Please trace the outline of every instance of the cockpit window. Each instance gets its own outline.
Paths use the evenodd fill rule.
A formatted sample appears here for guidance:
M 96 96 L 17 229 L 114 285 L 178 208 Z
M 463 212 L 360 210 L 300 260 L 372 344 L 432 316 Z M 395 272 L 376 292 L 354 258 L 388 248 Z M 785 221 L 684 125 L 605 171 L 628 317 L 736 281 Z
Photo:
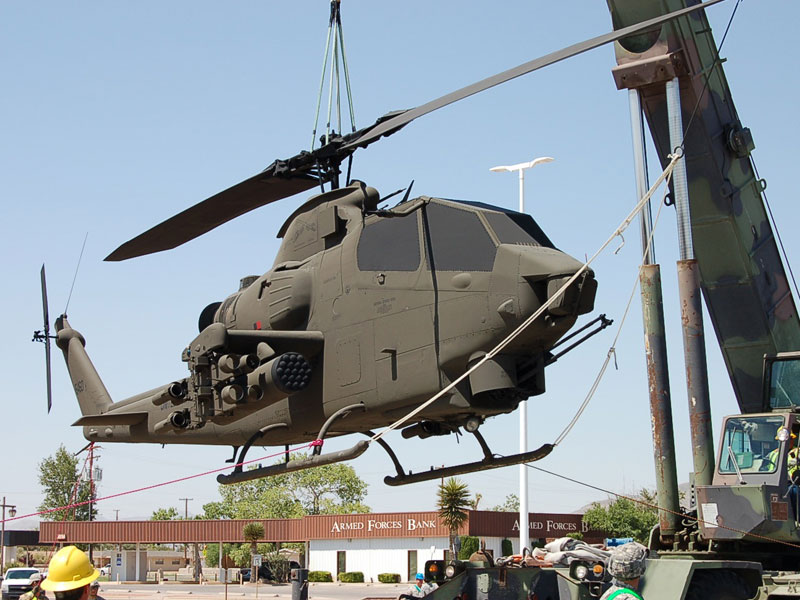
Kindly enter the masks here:
M 487 211 L 484 216 L 502 244 L 517 244 L 552 247 L 550 241 L 530 216 L 518 213 L 511 213 L 491 212 Z
M 419 236 L 416 213 L 412 213 L 404 216 L 382 218 L 365 226 L 359 239 L 357 253 L 358 268 L 362 271 L 416 271 L 420 263 L 420 253 Z
M 726 420 L 719 460 L 719 473 L 737 473 L 737 466 L 740 473 L 773 472 L 777 469 L 779 449 L 781 442 L 776 439 L 778 429 L 784 425 L 784 418 L 780 416 L 764 416 L 760 417 L 734 417 Z
M 552 248 L 556 247 L 530 215 L 480 202 L 457 200 L 449 200 L 451 201 L 485 210 L 484 214 L 501 242 L 506 243 L 529 244 L 532 238 L 537 245 Z M 514 225 L 523 230 L 522 234 L 512 225 Z M 504 217 L 511 220 L 513 224 L 509 224 Z
M 777 360 L 771 363 L 769 382 L 769 404 L 771 408 L 785 408 L 800 405 L 800 359 L 790 359 L 788 360 Z
M 491 271 L 496 253 L 496 246 L 475 212 L 460 209 L 433 202 L 425 206 L 422 212 L 423 226 L 427 256 L 428 268 L 437 271 Z

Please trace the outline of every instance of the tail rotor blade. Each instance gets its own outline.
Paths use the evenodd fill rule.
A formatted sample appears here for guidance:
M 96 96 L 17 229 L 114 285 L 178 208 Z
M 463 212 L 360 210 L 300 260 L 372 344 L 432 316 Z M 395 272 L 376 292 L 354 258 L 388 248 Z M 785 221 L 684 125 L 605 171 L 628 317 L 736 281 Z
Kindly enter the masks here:
M 49 309 L 48 305 L 46 283 L 45 266 L 43 263 L 40 274 L 41 280 L 42 303 L 44 327 L 43 326 L 46 362 L 47 407 L 48 415 L 51 410 L 52 404 L 51 362 L 50 332 L 49 319 Z

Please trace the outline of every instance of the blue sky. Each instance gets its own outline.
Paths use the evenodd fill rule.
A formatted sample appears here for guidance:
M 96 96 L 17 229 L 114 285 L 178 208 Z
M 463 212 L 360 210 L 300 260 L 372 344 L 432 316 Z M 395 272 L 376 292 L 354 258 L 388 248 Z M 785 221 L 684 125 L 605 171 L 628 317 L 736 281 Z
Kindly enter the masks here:
M 274 233 L 304 197 L 300 196 L 257 210 L 175 250 L 122 263 L 101 261 L 116 246 L 160 221 L 306 147 L 310 138 L 328 17 L 328 2 L 174 2 L 48 4 L 0 3 L 0 93 L 3 289 L 0 299 L 7 335 L 0 351 L 4 389 L 0 439 L 4 456 L 0 492 L 25 515 L 40 503 L 37 464 L 63 443 L 73 452 L 85 444 L 79 429 L 69 427 L 80 415 L 60 354 L 54 353 L 54 409 L 46 416 L 43 349 L 28 340 L 40 326 L 39 267 L 46 262 L 52 316 L 64 310 L 84 235 L 89 238 L 69 308 L 70 321 L 87 338 L 87 348 L 113 397 L 118 400 L 183 376 L 180 352 L 195 335 L 198 312 L 235 290 L 241 276 L 266 272 L 279 245 Z M 609 45 L 423 117 L 397 134 L 355 155 L 354 175 L 387 194 L 415 180 L 414 193 L 517 206 L 517 176 L 489 173 L 489 167 L 550 155 L 557 160 L 528 172 L 526 206 L 557 246 L 578 258 L 593 254 L 635 202 L 627 96 L 612 83 L 613 49 Z M 409 0 L 402 3 L 344 0 L 343 19 L 358 126 L 364 126 L 389 110 L 412 107 L 502 70 L 611 29 L 610 18 L 602 0 L 557 3 L 510 1 L 499 4 Z M 794 187 L 797 85 L 793 39 L 800 6 L 788 0 L 742 3 L 722 52 L 739 114 L 756 141 L 754 156 L 791 258 L 800 243 L 790 230 L 799 219 Z M 580 423 L 540 466 L 614 491 L 630 493 L 655 484 L 638 294 L 616 352 L 619 370 L 610 370 Z M 106 496 L 223 466 L 230 448 L 106 444 L 100 451 L 104 477 L 98 494 Z M 548 369 L 547 394 L 529 400 L 529 446 L 552 441 L 573 416 L 604 358 L 614 332 L 610 329 Z M 684 482 L 691 467 L 675 274 L 677 255 L 674 210 L 667 209 L 656 235 L 656 252 L 663 269 L 679 475 Z M 155 507 L 182 506 L 188 496 L 190 515 L 219 496 L 213 475 L 99 503 L 100 518 L 147 518 Z M 370 485 L 367 502 L 375 511 L 428 510 L 434 507 L 435 482 L 390 489 L 381 480 L 392 468 L 387 456 L 375 447 L 352 464 Z M 620 253 L 604 255 L 594 267 L 599 283 L 596 309 L 619 321 L 635 278 L 639 251 L 638 232 L 632 228 Z M 407 467 L 416 470 L 481 457 L 476 445 L 450 438 L 403 443 L 396 433 L 390 439 Z M 530 476 L 531 511 L 567 512 L 606 495 L 535 471 Z M 487 508 L 518 492 L 516 466 L 463 478 Z M 707 320 L 712 409 L 716 421 L 737 408 Z M 506 454 L 517 450 L 517 414 L 495 418 L 481 429 L 495 452 Z M 718 41 L 735 3 L 730 0 L 708 11 Z M 336 440 L 329 447 L 345 447 L 349 441 Z

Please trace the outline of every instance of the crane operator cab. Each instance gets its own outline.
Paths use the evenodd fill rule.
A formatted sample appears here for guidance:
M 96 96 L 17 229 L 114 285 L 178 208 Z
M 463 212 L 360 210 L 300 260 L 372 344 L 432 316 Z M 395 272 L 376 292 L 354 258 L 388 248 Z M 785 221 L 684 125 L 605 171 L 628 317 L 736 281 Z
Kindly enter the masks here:
M 800 351 L 765 357 L 762 413 L 730 416 L 724 419 L 717 457 L 717 466 L 711 486 L 697 486 L 697 498 L 699 523 L 704 539 L 753 541 L 755 536 L 765 536 L 776 540 L 797 542 L 800 538 L 800 467 L 798 460 L 800 433 Z

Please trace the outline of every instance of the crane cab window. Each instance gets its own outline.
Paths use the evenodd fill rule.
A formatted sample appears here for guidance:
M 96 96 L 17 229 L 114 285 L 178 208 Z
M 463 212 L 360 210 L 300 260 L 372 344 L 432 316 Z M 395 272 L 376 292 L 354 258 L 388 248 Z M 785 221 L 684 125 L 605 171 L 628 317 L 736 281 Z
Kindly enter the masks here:
M 737 467 L 740 473 L 770 473 L 775 471 L 777 467 L 780 442 L 776 438 L 778 429 L 784 425 L 784 419 L 780 416 L 764 416 L 762 417 L 735 417 L 727 419 L 724 430 L 719 461 L 719 472 L 723 474 L 737 474 Z
M 475 212 L 456 208 L 435 202 L 425 205 L 422 215 L 428 268 L 437 271 L 492 271 L 496 252 L 496 246 Z
M 772 408 L 785 408 L 800 405 L 800 358 L 791 359 L 777 360 L 771 362 L 769 368 L 769 406 Z
M 416 213 L 412 213 L 404 216 L 386 217 L 380 218 L 370 223 L 366 224 L 360 235 L 357 251 L 358 268 L 362 271 L 417 271 L 421 261 L 420 251 L 419 236 Z

